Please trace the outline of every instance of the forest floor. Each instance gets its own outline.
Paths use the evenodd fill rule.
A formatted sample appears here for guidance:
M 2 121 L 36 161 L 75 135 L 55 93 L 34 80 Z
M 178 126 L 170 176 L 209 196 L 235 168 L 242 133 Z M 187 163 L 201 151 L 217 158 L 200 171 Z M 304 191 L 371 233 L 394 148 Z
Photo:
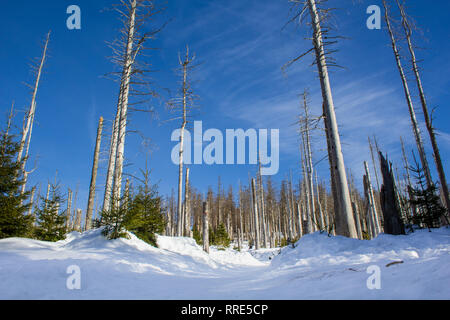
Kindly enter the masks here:
M 420 230 L 405 236 L 380 235 L 371 241 L 350 239 L 342 237 L 329 237 L 325 234 L 316 233 L 304 236 L 294 247 L 254 250 L 244 249 L 240 252 L 230 249 L 222 250 L 212 247 L 209 256 L 190 238 L 158 237 L 159 248 L 153 247 L 131 235 L 131 239 L 106 240 L 98 229 L 83 233 L 71 233 L 65 240 L 53 243 L 17 238 L 0 240 L 0 299 L 206 299 L 254 300 L 299 299 L 450 299 L 450 228 L 431 230 Z M 68 266 L 79 266 L 81 286 L 79 290 L 69 290 L 67 284 L 73 277 L 68 271 Z M 369 289 L 378 275 L 379 289 Z

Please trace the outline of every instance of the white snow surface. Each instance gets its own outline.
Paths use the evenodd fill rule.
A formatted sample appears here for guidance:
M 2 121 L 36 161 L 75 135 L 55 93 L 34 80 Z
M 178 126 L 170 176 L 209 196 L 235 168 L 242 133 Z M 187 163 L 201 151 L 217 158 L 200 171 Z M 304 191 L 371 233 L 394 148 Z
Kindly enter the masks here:
M 330 237 L 325 234 L 315 233 L 302 237 L 293 248 L 250 250 L 246 248 L 240 252 L 231 249 L 221 250 L 212 246 L 209 256 L 190 238 L 157 237 L 159 248 L 152 247 L 131 234 L 129 239 L 106 240 L 101 234 L 101 230 L 94 230 L 83 233 L 70 233 L 65 240 L 54 243 L 18 238 L 0 239 L 0 299 L 153 299 L 162 300 L 181 299 L 228 300 L 329 299 L 450 299 L 450 229 L 442 228 L 431 231 L 422 230 L 403 236 L 380 235 L 371 241 L 350 239 L 343 237 Z M 81 273 L 81 290 L 68 290 L 66 282 L 71 275 L 67 273 L 67 268 L 72 265 L 79 266 Z M 367 273 L 367 268 L 373 265 L 380 267 L 381 288 L 369 290 L 366 283 L 371 274 Z M 403 262 L 388 266 L 391 262 Z

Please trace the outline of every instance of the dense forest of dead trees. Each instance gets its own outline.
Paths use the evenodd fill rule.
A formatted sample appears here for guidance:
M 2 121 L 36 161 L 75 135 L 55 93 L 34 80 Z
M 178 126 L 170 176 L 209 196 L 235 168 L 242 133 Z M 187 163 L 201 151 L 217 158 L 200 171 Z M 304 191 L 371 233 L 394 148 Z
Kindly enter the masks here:
M 9 192 L 9 196 L 19 194 L 22 215 L 34 216 L 37 226 L 42 222 L 42 215 L 46 213 L 64 217 L 62 222 L 67 232 L 74 230 L 81 232 L 110 223 L 113 211 L 116 226 L 127 220 L 127 212 L 143 203 L 163 216 L 165 226 L 158 232 L 168 236 L 194 237 L 203 244 L 204 250 L 208 251 L 212 232 L 224 229 L 235 247 L 240 249 L 245 243 L 257 249 L 284 246 L 293 243 L 304 235 L 318 231 L 332 235 L 339 235 L 361 239 L 371 239 L 382 233 L 403 234 L 415 225 L 422 227 L 448 225 L 450 203 L 447 182 L 430 114 L 428 108 L 412 41 L 412 28 L 403 3 L 383 1 L 387 31 L 404 93 L 420 163 L 413 169 L 403 142 L 399 136 L 399 146 L 402 150 L 402 164 L 393 164 L 380 148 L 376 137 L 368 137 L 368 160 L 361 164 L 364 169 L 363 186 L 356 185 L 352 172 L 345 167 L 328 68 L 337 65 L 332 56 L 334 50 L 329 48 L 338 38 L 326 24 L 330 13 L 325 0 L 292 1 L 295 14 L 293 20 L 307 21 L 312 33 L 312 48 L 291 61 L 288 66 L 311 53 L 318 72 L 323 114 L 311 115 L 307 89 L 300 95 L 298 124 L 299 140 L 300 175 L 295 176 L 291 173 L 277 184 L 272 177 L 261 175 L 261 164 L 257 165 L 247 179 L 241 181 L 237 176 L 238 190 L 223 186 L 219 176 L 216 189 L 198 190 L 191 182 L 198 168 L 183 166 L 183 148 L 179 150 L 178 185 L 170 196 L 163 197 L 152 191 L 148 184 L 148 170 L 145 174 L 145 187 L 141 189 L 141 197 L 135 202 L 136 189 L 130 180 L 122 187 L 129 106 L 140 101 L 130 102 L 130 96 L 139 97 L 155 93 L 139 91 L 148 86 L 143 75 L 148 71 L 138 60 L 146 42 L 154 37 L 161 29 L 143 32 L 145 22 L 158 12 L 152 1 L 136 0 L 123 0 L 117 10 L 124 24 L 119 40 L 113 43 L 114 61 L 119 67 L 118 78 L 119 87 L 115 118 L 111 129 L 106 179 L 101 207 L 95 205 L 97 175 L 103 128 L 103 117 L 99 121 L 93 160 L 87 208 L 84 212 L 77 203 L 77 191 L 68 190 L 66 199 L 58 195 L 56 183 L 47 185 L 45 196 L 41 196 L 41 187 L 27 187 L 28 175 L 35 170 L 26 171 L 34 120 L 38 88 L 50 38 L 48 33 L 37 71 L 30 107 L 25 116 L 23 128 L 17 147 L 13 177 L 18 183 L 18 190 Z M 425 144 L 420 131 L 420 122 L 415 113 L 409 83 L 405 76 L 404 61 L 398 47 L 399 41 L 406 42 L 424 116 L 424 122 L 428 132 L 440 183 L 437 187 L 433 180 L 431 167 L 427 160 Z M 185 58 L 179 60 L 182 76 L 180 96 L 169 103 L 177 108 L 181 121 L 181 146 L 193 95 L 188 79 L 188 73 L 193 59 L 187 46 Z M 318 175 L 314 160 L 312 136 L 317 136 L 325 140 L 329 165 L 329 176 L 325 178 Z M 7 145 L 13 113 L 12 109 L 6 131 L 2 131 L 3 144 Z M 401 23 L 395 26 L 390 5 L 397 5 Z M 7 157 L 4 145 L 1 157 Z M 428 219 L 431 214 L 434 220 L 430 224 Z M 103 216 L 108 216 L 108 221 L 103 221 Z M 40 211 L 41 217 L 35 217 Z

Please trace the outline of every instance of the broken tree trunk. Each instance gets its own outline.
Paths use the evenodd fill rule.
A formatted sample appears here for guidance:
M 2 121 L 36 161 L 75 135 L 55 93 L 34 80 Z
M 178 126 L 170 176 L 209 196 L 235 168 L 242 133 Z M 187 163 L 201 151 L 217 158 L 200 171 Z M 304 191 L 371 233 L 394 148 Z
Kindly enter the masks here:
M 380 151 L 380 157 L 381 171 L 383 179 L 383 183 L 381 187 L 381 192 L 380 196 L 382 209 L 384 218 L 384 232 L 387 234 L 391 234 L 396 235 L 405 234 L 404 225 L 400 218 L 399 206 L 398 206 L 392 169 L 392 165 L 383 156 Z
M 374 194 L 368 164 L 365 160 L 364 162 L 364 166 L 366 175 L 367 183 L 367 189 L 368 201 L 370 213 L 372 217 L 373 225 L 374 229 L 373 230 L 374 234 L 373 237 L 376 237 L 381 231 L 378 215 L 378 213 L 376 207 Z
M 85 220 L 85 231 L 90 230 L 92 226 L 92 218 L 94 206 L 95 195 L 96 183 L 98 167 L 98 163 L 101 143 L 101 138 L 103 126 L 103 119 L 104 118 L 100 117 L 98 125 L 96 144 L 94 152 L 93 166 L 92 167 L 91 178 L 89 191 L 88 204 Z

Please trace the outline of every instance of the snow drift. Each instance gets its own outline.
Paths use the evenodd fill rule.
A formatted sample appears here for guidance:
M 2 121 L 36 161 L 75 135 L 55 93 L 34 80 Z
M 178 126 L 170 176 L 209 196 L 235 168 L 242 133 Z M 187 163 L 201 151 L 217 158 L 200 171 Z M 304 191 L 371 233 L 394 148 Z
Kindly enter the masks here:
M 450 229 L 442 228 L 431 232 L 421 230 L 406 236 L 381 235 L 370 241 L 357 240 L 316 233 L 305 236 L 297 242 L 294 248 L 252 250 L 244 249 L 241 253 L 230 249 L 222 250 L 212 247 L 209 256 L 190 238 L 157 237 L 159 248 L 154 248 L 131 234 L 129 239 L 106 240 L 98 229 L 83 233 L 71 233 L 65 240 L 54 243 L 15 238 L 0 240 L 0 299 L 230 299 L 234 300 L 245 299 L 450 299 Z M 81 290 L 70 290 L 65 286 L 68 278 L 67 267 L 77 265 L 81 272 Z M 367 286 L 367 268 L 374 265 L 380 268 L 381 286 L 379 290 L 370 290 Z

